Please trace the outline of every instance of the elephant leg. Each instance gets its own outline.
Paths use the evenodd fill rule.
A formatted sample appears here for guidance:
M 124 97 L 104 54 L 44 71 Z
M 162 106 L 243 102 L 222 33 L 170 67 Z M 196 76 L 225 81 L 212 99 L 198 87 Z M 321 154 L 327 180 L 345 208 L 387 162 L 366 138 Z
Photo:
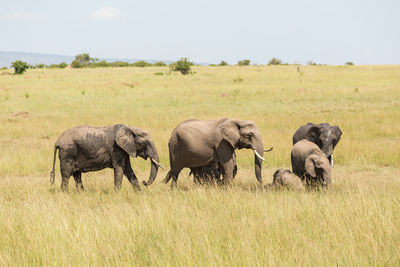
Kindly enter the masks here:
M 171 185 L 171 187 L 172 189 L 177 188 L 177 182 L 179 174 L 183 168 L 184 167 L 177 166 L 175 166 L 171 169 L 170 174 L 172 178 Z
M 61 173 L 62 179 L 60 189 L 64 192 L 68 192 L 68 185 L 70 176 L 73 174 L 71 168 L 72 170 L 71 164 L 68 163 L 68 162 L 64 162 L 60 164 Z
M 233 161 L 229 161 L 222 164 L 222 166 L 224 171 L 223 174 L 223 178 L 222 180 L 223 184 L 230 185 L 233 179 L 234 175 L 234 163 Z
M 123 164 L 116 164 L 118 165 L 114 166 L 114 187 L 116 191 L 119 191 L 121 187 L 122 183 L 122 180 L 124 172 Z
M 82 190 L 83 191 L 84 189 L 81 178 L 81 172 L 76 172 L 73 174 L 75 181 L 76 187 L 78 190 Z
M 225 184 L 230 184 L 233 179 L 235 162 L 234 150 L 230 145 L 228 142 L 222 142 L 217 149 L 216 153 L 217 153 L 219 164 L 222 168 L 221 167 L 222 179 L 222 183 Z
M 129 158 L 127 158 L 125 166 L 125 171 L 124 173 L 135 190 L 140 191 L 141 191 L 137 178 L 131 167 L 130 161 Z

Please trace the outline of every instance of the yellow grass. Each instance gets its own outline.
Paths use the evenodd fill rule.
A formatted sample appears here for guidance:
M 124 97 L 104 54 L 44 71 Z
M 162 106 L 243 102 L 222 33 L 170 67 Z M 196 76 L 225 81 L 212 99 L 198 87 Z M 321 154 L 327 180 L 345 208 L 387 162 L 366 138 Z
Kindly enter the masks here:
M 220 265 L 274 266 L 279 265 L 400 265 L 400 227 L 400 66 L 259 66 L 243 67 L 229 66 L 225 67 L 194 67 L 195 75 L 167 74 L 168 68 L 123 68 L 52 70 L 30 70 L 24 75 L 0 76 L 0 265 L 139 265 Z M 194 187 L 186 169 L 180 174 L 178 190 L 172 191 L 161 182 L 167 171 L 160 171 L 155 184 L 136 194 L 125 179 L 120 193 L 114 193 L 112 171 L 108 170 L 82 175 L 86 192 L 76 193 L 73 178 L 70 182 L 70 195 L 59 192 L 60 175 L 58 159 L 56 170 L 56 186 L 50 186 L 49 181 L 54 143 L 63 130 L 80 124 L 103 125 L 122 123 L 143 128 L 151 133 L 158 149 L 162 163 L 168 167 L 168 139 L 174 127 L 180 122 L 190 118 L 213 119 L 223 117 L 255 120 L 262 132 L 265 147 L 274 146 L 274 150 L 266 155 L 267 161 L 263 167 L 264 182 L 271 182 L 274 169 L 281 167 L 290 168 L 291 137 L 298 127 L 308 122 L 328 122 L 339 125 L 344 133 L 335 151 L 335 164 L 332 174 L 334 184 L 330 192 L 298 192 L 276 191 L 260 192 L 256 190 L 252 152 L 238 151 L 238 175 L 232 188 Z M 132 159 L 132 165 L 140 180 L 148 179 L 150 162 L 139 159 Z M 162 77 L 155 72 L 165 72 Z

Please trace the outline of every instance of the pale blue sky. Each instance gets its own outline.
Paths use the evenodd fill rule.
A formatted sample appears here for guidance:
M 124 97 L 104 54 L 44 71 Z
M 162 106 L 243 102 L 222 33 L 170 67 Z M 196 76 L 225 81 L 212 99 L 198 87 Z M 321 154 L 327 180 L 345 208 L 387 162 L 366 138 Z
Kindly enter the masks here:
M 199 1 L 181 0 L 158 1 L 154 0 L 131 1 L 125 0 L 70 0 L 66 1 L 46 0 L 29 0 L 7 1 L 1 0 L 0 15 L 0 51 L 17 51 L 72 55 L 87 51 L 92 57 L 113 58 L 170 59 L 174 60 L 180 57 L 188 57 L 193 61 L 216 63 L 225 60 L 232 64 L 247 57 L 252 63 L 265 64 L 271 57 L 277 57 L 288 63 L 306 63 L 309 59 L 318 63 L 341 64 L 351 60 L 357 64 L 400 64 L 400 0 L 355 0 L 337 0 L 333 1 L 315 0 L 293 1 L 295 0 L 269 1 L 203 0 Z

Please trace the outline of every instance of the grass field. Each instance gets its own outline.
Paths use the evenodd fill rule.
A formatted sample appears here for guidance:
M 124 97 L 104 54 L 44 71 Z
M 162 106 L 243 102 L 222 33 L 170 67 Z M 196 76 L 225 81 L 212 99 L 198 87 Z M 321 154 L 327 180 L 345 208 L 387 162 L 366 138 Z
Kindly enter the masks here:
M 400 265 L 400 66 L 228 66 L 224 67 L 194 67 L 194 75 L 167 74 L 167 67 L 48 70 L 29 70 L 23 75 L 0 75 L 0 265 L 49 265 L 53 266 L 88 265 L 229 266 L 234 265 L 262 266 L 291 265 Z M 273 146 L 274 150 L 268 153 L 263 168 L 264 182 L 271 182 L 273 172 L 280 167 L 290 168 L 291 138 L 296 129 L 307 122 L 339 124 L 344 134 L 335 151 L 335 165 L 332 171 L 333 185 L 329 192 L 256 191 L 252 151 L 237 152 L 238 175 L 232 188 L 196 187 L 183 170 L 178 181 L 178 190 L 171 191 L 169 187 L 161 182 L 167 171 L 160 170 L 155 184 L 136 194 L 125 178 L 121 192 L 114 192 L 111 169 L 82 175 L 86 192 L 76 193 L 73 179 L 70 180 L 70 194 L 59 192 L 60 176 L 58 159 L 56 170 L 56 186 L 51 186 L 49 180 L 54 142 L 63 131 L 78 124 L 105 125 L 121 123 L 146 129 L 151 133 L 163 164 L 169 166 L 167 141 L 177 123 L 190 118 L 212 119 L 227 117 L 254 120 L 261 130 L 265 147 Z M 138 158 L 130 161 L 140 181 L 148 178 L 151 163 Z

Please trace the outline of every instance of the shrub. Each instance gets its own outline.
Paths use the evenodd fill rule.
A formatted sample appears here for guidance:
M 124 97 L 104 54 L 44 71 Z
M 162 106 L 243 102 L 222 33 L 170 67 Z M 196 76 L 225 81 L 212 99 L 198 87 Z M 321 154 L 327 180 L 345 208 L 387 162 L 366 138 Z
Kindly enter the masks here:
M 129 65 L 129 63 L 128 62 L 118 61 L 114 61 L 116 62 L 112 62 L 111 65 L 111 66 L 116 67 L 128 67 Z
M 92 58 L 90 58 L 89 54 L 85 53 L 81 54 L 76 55 L 74 60 L 72 61 L 71 66 L 73 68 L 81 68 L 85 66 L 87 66 L 96 61 L 96 59 Z
M 222 60 L 218 65 L 221 66 L 226 66 L 229 64 L 227 62 Z M 250 64 L 250 61 L 249 62 Z
M 174 63 L 173 62 L 170 66 L 170 70 L 173 71 L 179 71 L 184 75 L 185 75 L 189 74 L 191 70 L 191 66 L 193 66 L 193 63 L 191 62 L 186 58 L 182 58 L 180 59 Z
M 246 66 L 250 65 L 250 60 L 246 59 L 238 61 L 238 65 L 241 66 Z
M 354 63 L 349 61 L 350 62 L 346 62 L 345 65 L 354 65 Z
M 155 66 L 166 66 L 166 64 L 164 62 L 160 61 L 156 62 L 152 65 Z
M 142 60 L 135 62 L 131 64 L 131 66 L 140 67 L 147 67 L 152 65 L 152 64 Z
M 277 58 L 273 58 L 269 61 L 268 65 L 281 65 L 282 63 L 283 62 L 279 59 Z
M 46 65 L 42 63 L 40 64 L 38 64 L 34 67 L 41 69 L 46 67 Z
M 15 72 L 15 74 L 21 74 L 26 71 L 29 67 L 29 65 L 25 62 L 19 60 L 15 60 L 17 61 L 12 62 L 12 67 L 14 68 Z

